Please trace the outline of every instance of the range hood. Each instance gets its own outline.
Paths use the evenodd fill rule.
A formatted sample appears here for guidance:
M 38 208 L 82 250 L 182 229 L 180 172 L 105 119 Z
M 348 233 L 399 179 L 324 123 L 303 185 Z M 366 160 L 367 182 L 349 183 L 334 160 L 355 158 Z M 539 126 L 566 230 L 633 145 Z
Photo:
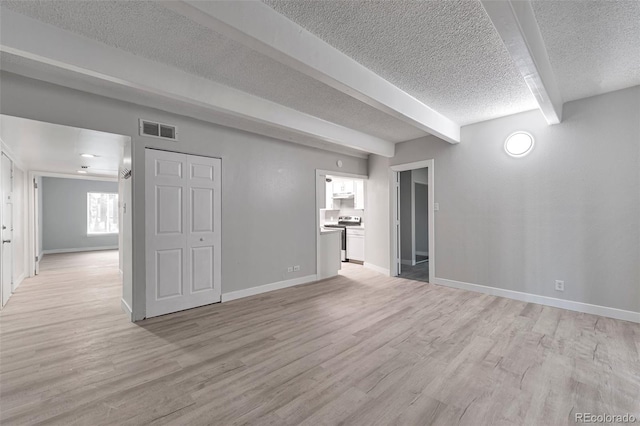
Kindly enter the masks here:
M 335 200 L 336 199 L 353 199 L 354 197 L 354 193 L 350 192 L 345 192 L 347 193 L 334 193 L 332 198 Z

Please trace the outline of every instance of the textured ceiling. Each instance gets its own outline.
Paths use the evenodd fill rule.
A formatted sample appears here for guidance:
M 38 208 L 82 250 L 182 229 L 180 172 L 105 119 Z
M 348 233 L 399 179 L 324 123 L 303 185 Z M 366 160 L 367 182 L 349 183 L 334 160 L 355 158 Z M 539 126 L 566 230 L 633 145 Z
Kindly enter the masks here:
M 117 178 L 119 160 L 124 144 L 129 138 L 124 136 L 101 132 L 53 124 L 4 115 L 0 115 L 0 135 L 2 139 L 30 170 L 75 174 L 83 165 L 88 167 L 89 175 Z M 79 156 L 83 153 L 98 155 L 100 157 L 87 159 Z
M 160 3 L 137 1 L 36 1 L 32 2 L 14 1 L 2 1 L 3 6 L 20 13 L 155 61 L 167 64 L 326 120 L 358 130 L 395 142 L 416 138 L 427 134 L 421 131 L 271 59 L 162 7 Z
M 271 7 L 394 84 L 459 124 L 466 124 L 537 108 L 534 99 L 480 3 L 475 1 L 311 1 L 265 0 Z
M 565 102 L 640 84 L 640 1 L 553 1 L 545 0 L 533 2 L 534 11 L 556 76 Z

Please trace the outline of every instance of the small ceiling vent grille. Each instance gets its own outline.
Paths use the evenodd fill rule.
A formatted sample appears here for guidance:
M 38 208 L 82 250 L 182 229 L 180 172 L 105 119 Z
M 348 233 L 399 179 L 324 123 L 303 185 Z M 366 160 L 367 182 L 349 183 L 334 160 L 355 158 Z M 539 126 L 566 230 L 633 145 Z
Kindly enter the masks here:
M 140 135 L 172 140 L 177 140 L 177 127 L 175 126 L 164 124 L 142 119 L 140 119 Z

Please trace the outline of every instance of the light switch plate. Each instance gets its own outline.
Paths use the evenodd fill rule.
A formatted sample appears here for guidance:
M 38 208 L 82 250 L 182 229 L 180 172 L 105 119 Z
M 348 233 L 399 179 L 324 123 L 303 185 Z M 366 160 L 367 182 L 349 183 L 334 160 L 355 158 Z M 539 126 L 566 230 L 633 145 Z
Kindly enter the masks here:
M 434 203 L 434 211 L 439 211 L 439 203 Z

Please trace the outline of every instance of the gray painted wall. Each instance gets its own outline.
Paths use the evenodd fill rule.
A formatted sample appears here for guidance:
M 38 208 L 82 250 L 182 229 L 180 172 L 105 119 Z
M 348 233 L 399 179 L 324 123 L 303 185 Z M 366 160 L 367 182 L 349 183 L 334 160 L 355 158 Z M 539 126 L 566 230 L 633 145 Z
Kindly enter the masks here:
M 640 86 L 564 104 L 563 123 L 549 126 L 537 110 L 463 127 L 461 144 L 451 145 L 432 136 L 397 145 L 392 165 L 428 159 L 435 159 L 435 201 L 441 205 L 435 219 L 437 277 L 633 311 L 640 311 Z M 535 148 L 528 156 L 518 159 L 508 156 L 503 149 L 504 139 L 515 130 L 528 130 L 535 138 Z M 389 233 L 388 228 L 379 223 L 377 228 L 368 227 L 367 233 Z M 556 279 L 565 280 L 565 292 L 556 292 L 553 286 Z M 376 260 L 382 265 L 385 257 L 378 252 Z M 381 183 L 376 189 L 382 193 L 389 191 Z
M 369 158 L 368 170 L 367 197 L 365 201 L 367 216 L 365 243 L 365 263 L 388 271 L 391 264 L 390 239 L 391 221 L 390 198 L 392 194 L 389 185 L 390 174 L 389 167 L 389 158 L 371 154 Z
M 25 277 L 27 270 L 25 252 L 26 254 L 27 232 L 27 228 L 24 219 L 26 210 L 26 187 L 27 174 L 14 163 L 13 166 L 13 228 L 12 238 L 14 250 L 13 257 L 13 279 L 14 287 L 18 285 Z
M 336 160 L 341 159 L 344 166 L 338 171 L 367 175 L 367 160 L 312 148 L 212 124 L 163 111 L 111 99 L 3 72 L 0 76 L 2 87 L 0 98 L 2 113 L 32 119 L 131 136 L 133 148 L 133 284 L 132 305 L 135 319 L 143 318 L 145 312 L 144 175 L 144 148 L 148 147 L 222 158 L 222 292 L 225 293 L 316 273 L 316 254 L 315 169 L 337 171 Z M 140 117 L 178 126 L 180 137 L 178 142 L 138 136 L 138 121 Z M 288 265 L 301 265 L 300 272 L 286 273 Z
M 412 171 L 405 171 L 400 173 L 400 214 L 401 236 L 400 240 L 401 250 L 401 259 L 410 262 L 412 261 L 412 215 L 411 211 L 412 207 L 412 193 L 411 189 L 412 183 Z
M 87 235 L 87 192 L 118 193 L 118 182 L 106 182 L 102 181 L 43 177 L 41 189 L 42 193 L 43 246 L 45 252 L 51 250 L 82 249 L 101 247 L 118 247 L 118 234 L 100 236 L 96 235 L 91 236 Z

